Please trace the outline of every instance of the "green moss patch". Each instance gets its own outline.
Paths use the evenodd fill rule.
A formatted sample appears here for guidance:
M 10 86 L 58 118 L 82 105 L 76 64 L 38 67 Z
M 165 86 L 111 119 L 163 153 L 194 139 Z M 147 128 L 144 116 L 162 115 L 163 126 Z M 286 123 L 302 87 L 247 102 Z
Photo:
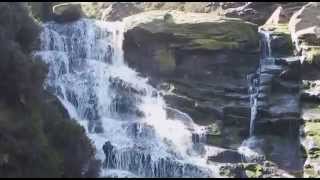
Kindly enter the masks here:
M 317 63 L 315 64 L 320 64 L 320 46 L 304 46 L 303 49 L 305 49 L 304 53 L 306 57 L 306 61 L 310 64 Z
M 245 166 L 245 171 L 246 175 L 250 178 L 258 178 L 262 177 L 263 173 L 263 167 L 261 165 L 257 164 L 249 164 Z

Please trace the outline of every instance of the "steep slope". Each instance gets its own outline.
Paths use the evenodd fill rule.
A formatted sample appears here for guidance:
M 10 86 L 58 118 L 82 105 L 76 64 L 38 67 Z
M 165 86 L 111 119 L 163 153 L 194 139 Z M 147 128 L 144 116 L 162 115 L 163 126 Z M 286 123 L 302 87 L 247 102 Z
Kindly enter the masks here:
M 0 52 L 1 56 L 0 69 L 0 160 L 0 177 L 93 177 L 97 176 L 99 166 L 99 162 L 94 159 L 94 155 L 95 151 L 85 133 L 84 129 L 68 117 L 67 113 L 56 98 L 46 93 L 43 89 L 42 85 L 47 73 L 47 69 L 45 65 L 36 60 L 31 57 L 31 53 L 36 44 L 34 44 L 40 30 L 40 26 L 34 20 L 30 14 L 26 3 L 10 3 L 0 2 Z

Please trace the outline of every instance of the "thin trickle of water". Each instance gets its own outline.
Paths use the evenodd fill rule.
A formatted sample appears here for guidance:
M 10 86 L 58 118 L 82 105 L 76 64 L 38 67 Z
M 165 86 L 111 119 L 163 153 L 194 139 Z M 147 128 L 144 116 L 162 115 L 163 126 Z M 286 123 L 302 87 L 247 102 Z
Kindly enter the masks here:
M 257 114 L 257 101 L 258 91 L 257 87 L 254 87 L 259 83 L 258 78 L 254 78 L 251 86 L 249 87 L 250 91 L 250 103 L 251 109 L 250 118 L 250 122 L 249 133 L 250 137 L 254 135 L 254 125 Z
M 245 140 L 242 144 L 238 149 L 238 152 L 243 155 L 247 162 L 248 161 L 252 161 L 252 159 L 257 159 L 257 157 L 259 157 L 264 153 L 259 150 L 256 149 L 257 139 L 255 136 L 255 125 L 258 113 L 258 102 L 259 90 L 261 78 L 261 73 L 263 66 L 263 65 L 274 64 L 274 58 L 272 58 L 271 39 L 270 34 L 272 34 L 268 31 L 266 31 L 261 28 L 259 28 L 259 32 L 261 35 L 261 56 L 259 61 L 259 65 L 255 73 L 248 75 L 249 85 L 250 103 L 250 107 L 251 111 L 250 116 L 249 139 Z
M 262 37 L 261 42 L 261 55 L 259 63 L 259 66 L 257 70 L 254 74 L 249 76 L 249 83 L 250 105 L 251 109 L 250 122 L 250 136 L 251 138 L 254 134 L 255 127 L 255 123 L 257 115 L 258 102 L 257 98 L 259 94 L 260 77 L 263 64 L 274 63 L 272 57 L 272 52 L 271 45 L 270 32 L 266 31 L 261 28 L 259 28 L 259 33 L 260 33 Z
M 34 54 L 39 57 L 50 66 L 45 86 L 47 90 L 57 96 L 69 113 L 71 117 L 75 119 L 85 128 L 88 135 L 97 149 L 97 158 L 105 162 L 101 176 L 106 177 L 114 176 L 161 177 L 217 177 L 215 166 L 207 165 L 208 149 L 199 141 L 196 147 L 193 141 L 194 134 L 204 134 L 204 129 L 196 125 L 189 116 L 175 109 L 170 110 L 175 114 L 174 118 L 168 118 L 167 113 L 168 108 L 157 90 L 148 84 L 148 80 L 138 76 L 137 72 L 130 68 L 124 63 L 122 46 L 124 26 L 121 22 L 106 22 L 83 19 L 69 24 L 59 24 L 52 22 L 46 23 L 40 36 L 41 44 L 41 49 Z M 199 147 L 204 147 L 200 151 Z

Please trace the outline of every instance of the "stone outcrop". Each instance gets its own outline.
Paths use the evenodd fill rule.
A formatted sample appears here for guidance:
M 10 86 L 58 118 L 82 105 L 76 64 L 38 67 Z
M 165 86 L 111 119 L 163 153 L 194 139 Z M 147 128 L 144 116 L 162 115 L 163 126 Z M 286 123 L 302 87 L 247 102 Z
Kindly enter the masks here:
M 207 13 L 213 16 L 220 15 L 227 17 L 238 18 L 261 25 L 264 24 L 274 10 L 280 5 L 284 8 L 284 19 L 289 19 L 294 11 L 296 10 L 306 3 L 302 2 L 267 2 L 263 3 L 259 2 L 186 2 L 116 2 L 85 2 L 81 3 L 82 9 L 86 17 L 101 19 L 109 21 L 117 21 L 129 16 L 144 12 L 156 10 L 175 10 L 192 13 Z M 34 14 L 44 20 L 50 20 L 50 16 L 52 16 L 52 6 L 63 3 L 64 2 L 30 2 Z
M 301 126 L 301 136 L 302 144 L 305 150 L 306 161 L 304 165 L 304 177 L 320 177 L 319 169 L 320 165 L 319 164 L 320 158 L 319 151 L 320 143 L 319 139 L 320 111 L 319 107 L 320 103 L 319 98 L 319 91 L 320 87 L 319 80 L 319 71 L 317 67 L 310 65 L 304 65 L 303 70 L 304 74 L 302 75 L 303 83 L 303 87 L 301 96 L 302 110 L 302 114 L 301 116 L 304 122 L 303 126 Z
M 208 159 L 217 162 L 240 162 L 241 156 L 235 151 L 244 139 L 248 137 L 250 121 L 250 99 L 247 75 L 256 71 L 259 61 L 259 38 L 257 26 L 242 20 L 234 18 L 217 17 L 199 13 L 186 13 L 175 11 L 151 11 L 123 18 L 127 26 L 124 43 L 125 58 L 129 65 L 145 76 L 150 77 L 152 83 L 156 86 L 166 87 L 163 93 L 168 105 L 178 109 L 189 114 L 196 123 L 210 127 L 206 135 L 208 144 L 225 148 L 226 150 Z M 261 136 L 272 135 L 268 138 L 269 146 L 263 147 L 268 159 L 275 161 L 281 167 L 292 173 L 301 173 L 301 164 L 303 160 L 299 157 L 299 149 L 297 137 L 300 123 L 300 105 L 299 101 L 300 79 L 300 61 L 296 58 L 289 58 L 292 54 L 291 40 L 286 17 L 280 21 L 278 16 L 277 20 L 262 27 L 272 31 L 270 45 L 275 58 L 275 64 L 267 64 L 262 70 L 262 83 L 260 96 L 261 106 L 256 126 L 260 131 L 256 134 Z M 275 154 L 285 152 L 292 149 L 290 154 L 280 157 Z M 289 159 L 294 162 L 292 166 L 284 163 Z M 282 11 L 277 14 L 283 18 L 287 12 Z M 274 148 L 280 145 L 284 144 L 280 149 Z M 279 140 L 280 135 L 287 137 Z M 292 142 L 286 142 L 290 138 Z
M 152 11 L 125 18 L 124 21 L 127 26 L 127 31 L 124 45 L 125 51 L 131 52 L 133 47 L 138 48 L 142 46 L 148 47 L 150 54 L 154 60 L 147 58 L 145 63 L 142 58 L 138 63 L 144 67 L 149 64 L 154 64 L 155 68 L 150 67 L 148 70 L 153 72 L 160 72 L 162 67 L 165 74 L 176 69 L 177 64 L 179 60 L 175 59 L 177 53 L 185 51 L 187 52 L 206 51 L 221 51 L 225 50 L 236 51 L 250 51 L 253 53 L 257 51 L 258 42 L 257 27 L 253 24 L 236 19 L 232 19 L 216 17 L 205 14 L 195 14 L 178 12 L 158 11 Z M 126 59 L 130 62 L 136 63 L 130 59 L 136 59 L 129 54 Z M 169 22 L 165 17 L 172 16 L 172 22 Z M 140 72 L 144 71 L 142 68 Z
M 320 58 L 320 2 L 311 2 L 304 6 L 291 17 L 289 25 L 289 29 L 297 49 L 298 53 L 304 56 L 304 60 L 310 63 L 315 64 L 319 64 Z
M 83 13 L 81 4 L 77 3 L 62 3 L 64 4 L 60 4 L 53 6 L 53 12 L 54 20 L 58 22 L 64 23 L 65 22 L 75 21 L 82 17 L 83 17 Z
M 319 168 L 319 147 L 320 145 L 318 136 L 320 115 L 319 110 L 319 83 L 320 75 L 319 70 L 320 46 L 319 41 L 320 43 L 319 31 L 320 23 L 320 3 L 316 2 L 310 2 L 294 14 L 290 20 L 289 29 L 296 47 L 297 54 L 302 55 L 301 78 L 303 82 L 303 87 L 301 90 L 301 105 L 302 110 L 301 117 L 303 121 L 303 126 L 301 126 L 301 138 L 306 160 L 304 164 L 304 177 L 320 177 Z
M 259 57 L 259 38 L 257 26 L 251 23 L 235 18 L 229 18 L 217 17 L 199 13 L 187 13 L 176 11 L 151 11 L 124 18 L 127 25 L 124 43 L 125 58 L 129 65 L 145 76 L 150 77 L 150 81 L 156 86 L 166 83 L 171 91 L 165 91 L 164 96 L 168 105 L 187 113 L 198 123 L 204 125 L 215 125 L 215 130 L 208 134 L 208 144 L 237 148 L 242 139 L 248 135 L 250 113 L 247 74 L 256 70 Z
M 285 10 L 284 18 L 287 19 L 291 17 L 291 15 L 297 7 L 301 7 L 305 3 L 297 2 L 293 3 L 279 2 L 267 2 L 263 3 L 251 2 L 187 2 L 189 3 L 183 2 L 119 2 L 117 3 L 98 3 L 94 6 L 100 7 L 103 13 L 99 13 L 99 18 L 101 15 L 101 18 L 109 21 L 120 20 L 125 17 L 139 13 L 148 11 L 157 10 L 177 10 L 185 12 L 202 13 L 207 13 L 213 15 L 220 15 L 228 17 L 239 18 L 254 23 L 261 25 L 265 23 L 268 18 L 269 18 L 271 13 L 281 4 Z

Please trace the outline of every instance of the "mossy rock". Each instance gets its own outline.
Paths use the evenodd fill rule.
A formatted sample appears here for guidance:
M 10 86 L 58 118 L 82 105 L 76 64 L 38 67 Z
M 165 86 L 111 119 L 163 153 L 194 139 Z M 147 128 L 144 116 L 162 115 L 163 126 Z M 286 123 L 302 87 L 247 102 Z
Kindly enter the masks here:
M 288 28 L 288 23 L 280 23 L 276 25 L 272 25 L 264 26 L 264 28 L 271 30 L 275 33 L 280 34 L 286 34 L 290 35 L 289 26 Z
M 304 87 L 302 88 L 306 90 L 311 88 L 311 82 L 306 80 L 302 80 L 302 86 Z
M 43 22 L 49 21 L 53 19 L 53 9 L 52 7 L 59 4 L 63 3 L 65 2 L 28 2 L 29 7 L 32 14 L 38 21 Z
M 291 37 L 291 35 L 289 31 L 288 24 L 286 23 L 279 23 L 281 24 L 273 25 L 267 25 L 263 26 L 263 29 L 273 32 L 271 34 L 271 41 L 272 55 L 275 57 L 280 57 L 293 55 L 293 51 L 294 49 Z
M 175 70 L 176 64 L 174 55 L 173 50 L 170 49 L 166 47 L 162 47 L 164 48 L 159 48 L 155 53 L 155 58 L 158 62 L 159 66 L 159 70 L 161 74 L 162 73 L 166 74 L 171 73 Z
M 174 23 L 174 22 L 173 18 L 171 14 L 168 13 L 164 15 L 164 21 L 167 23 Z
M 75 21 L 84 16 L 84 11 L 83 13 L 82 7 L 80 3 L 62 3 L 64 4 L 60 4 L 53 6 L 54 21 L 55 20 L 58 22 L 64 23 L 66 22 Z
M 223 145 L 223 143 L 224 141 L 222 136 L 220 135 L 208 135 L 207 138 L 207 144 L 212 145 L 218 146 Z
M 191 46 L 190 44 L 191 47 L 187 47 L 186 49 L 205 49 L 212 50 L 229 49 L 237 49 L 239 48 L 239 44 L 236 42 L 226 42 L 220 41 L 213 39 L 195 39 L 190 42 Z
M 306 178 L 315 178 L 319 177 L 317 173 L 312 165 L 307 165 L 304 169 L 304 173 L 303 177 Z
M 245 166 L 245 171 L 246 175 L 250 178 L 261 178 L 263 174 L 263 167 L 261 165 L 257 164 L 249 164 Z
M 85 2 L 87 3 L 81 3 L 82 9 L 84 13 L 87 18 L 100 19 L 101 19 L 102 15 L 104 11 L 101 11 L 101 6 L 99 6 L 99 3 L 101 2 Z
M 306 58 L 306 62 L 308 62 L 310 64 L 320 64 L 320 46 L 304 46 L 303 49 L 305 49 L 304 54 Z
M 213 123 L 207 127 L 207 143 L 211 145 L 222 145 L 224 140 L 223 141 L 222 131 L 221 133 L 221 128 L 218 122 L 214 122 L 216 123 Z
M 226 164 L 220 167 L 219 170 L 219 174 L 224 177 L 235 178 L 243 178 L 245 177 L 243 164 L 242 163 L 238 163 L 234 164 L 230 163 L 231 164 Z
M 317 146 L 320 147 L 320 123 L 312 122 L 306 122 L 305 125 L 305 130 L 306 130 L 305 132 L 306 136 L 311 137 L 314 141 Z
M 309 149 L 308 153 L 310 158 L 313 159 L 318 159 L 320 156 L 320 148 L 311 148 L 313 149 Z
M 191 50 L 240 50 L 252 52 L 257 50 L 259 42 L 259 38 L 257 30 L 257 25 L 244 21 L 240 19 L 220 17 L 211 16 L 204 13 L 184 13 L 177 11 L 150 11 L 131 16 L 124 19 L 127 25 L 127 30 L 138 29 L 142 29 L 153 34 L 166 34 L 172 36 L 169 44 L 173 44 L 176 48 Z

